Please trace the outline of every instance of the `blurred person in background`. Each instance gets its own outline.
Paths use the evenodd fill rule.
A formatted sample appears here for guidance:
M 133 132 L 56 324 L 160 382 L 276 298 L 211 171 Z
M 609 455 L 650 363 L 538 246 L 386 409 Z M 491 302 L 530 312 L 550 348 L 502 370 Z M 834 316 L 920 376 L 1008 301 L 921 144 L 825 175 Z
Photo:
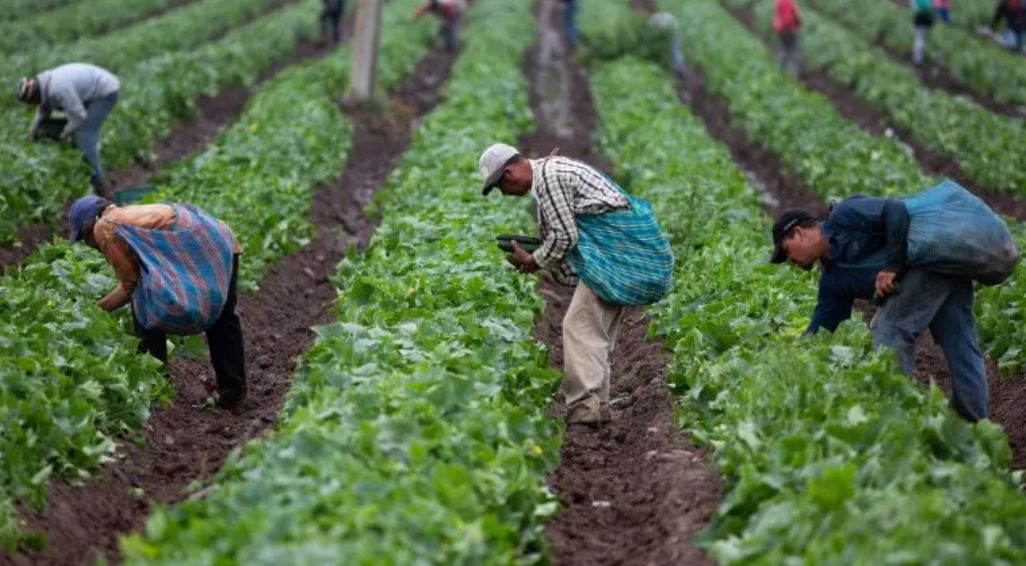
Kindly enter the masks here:
M 934 0 L 934 9 L 937 15 L 945 24 L 950 25 L 951 23 L 950 8 L 951 0 Z
M 796 0 L 775 0 L 773 20 L 773 28 L 778 40 L 777 59 L 781 69 L 793 76 L 797 77 L 801 71 L 801 55 L 799 39 L 799 34 L 802 23 Z
M 30 139 L 35 142 L 42 137 L 41 125 L 56 111 L 64 112 L 68 118 L 66 124 L 57 136 L 59 140 L 74 139 L 86 162 L 92 170 L 90 183 L 97 194 L 105 194 L 105 180 L 99 152 L 100 134 L 104 122 L 117 103 L 120 87 L 119 79 L 107 70 L 94 65 L 83 63 L 73 63 L 60 66 L 21 80 L 16 95 L 19 101 L 39 107 L 29 129 Z
M 417 20 L 429 12 L 434 14 L 442 20 L 442 33 L 447 51 L 452 51 L 456 50 L 459 21 L 465 9 L 465 4 L 463 0 L 427 0 L 415 9 L 410 20 Z
M 654 13 L 651 17 L 649 21 L 651 25 L 666 32 L 669 36 L 669 52 L 671 61 L 675 72 L 679 75 L 683 73 L 685 65 L 685 60 L 682 54 L 679 21 L 673 14 L 664 11 Z
M 340 25 L 341 19 L 345 9 L 345 0 L 322 0 L 322 9 L 319 17 L 320 31 L 320 40 L 322 44 L 326 44 L 328 40 L 329 31 L 331 36 L 331 40 L 334 44 L 338 44 L 341 40 Z
M 910 6 L 913 12 L 914 37 L 912 58 L 914 63 L 918 65 L 922 63 L 925 57 L 926 44 L 929 32 L 935 21 L 934 6 L 932 0 L 910 0 Z
M 1017 53 L 1022 53 L 1026 42 L 1026 0 L 1001 0 L 997 6 L 991 26 L 995 31 L 1002 20 L 1006 21 L 1007 32 L 1009 36 L 1008 48 Z

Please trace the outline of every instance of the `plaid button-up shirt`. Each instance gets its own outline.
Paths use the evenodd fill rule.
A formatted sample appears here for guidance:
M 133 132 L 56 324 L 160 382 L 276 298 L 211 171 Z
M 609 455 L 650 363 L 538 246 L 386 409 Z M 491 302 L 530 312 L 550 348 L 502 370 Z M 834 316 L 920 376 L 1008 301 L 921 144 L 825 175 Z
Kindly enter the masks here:
M 576 285 L 579 278 L 564 258 L 577 244 L 579 234 L 574 216 L 596 214 L 629 208 L 629 201 L 604 175 L 585 163 L 564 157 L 550 157 L 531 161 L 533 174 L 532 193 L 537 203 L 538 216 L 542 245 L 532 254 L 538 266 L 550 272 L 557 281 L 566 285 Z

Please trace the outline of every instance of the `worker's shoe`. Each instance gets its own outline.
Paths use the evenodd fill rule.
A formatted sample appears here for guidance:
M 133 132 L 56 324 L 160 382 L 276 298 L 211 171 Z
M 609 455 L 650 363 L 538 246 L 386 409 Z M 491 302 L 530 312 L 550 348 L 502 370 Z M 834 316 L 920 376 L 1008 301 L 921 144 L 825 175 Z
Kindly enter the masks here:
M 219 408 L 227 410 L 237 410 L 241 408 L 246 398 L 246 394 L 242 393 L 241 395 L 231 395 L 225 394 L 219 395 L 216 404 Z

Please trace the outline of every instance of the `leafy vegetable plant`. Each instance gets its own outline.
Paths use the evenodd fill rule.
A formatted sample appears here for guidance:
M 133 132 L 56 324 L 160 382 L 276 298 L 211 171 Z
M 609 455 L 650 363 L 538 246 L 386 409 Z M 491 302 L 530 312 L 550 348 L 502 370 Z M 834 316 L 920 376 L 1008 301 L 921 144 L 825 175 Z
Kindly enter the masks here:
M 718 562 L 732 564 L 929 562 L 948 563 L 1014 563 L 1026 559 L 1026 499 L 1018 489 L 1020 476 L 1009 472 L 1010 450 L 999 428 L 987 421 L 971 426 L 958 419 L 936 387 L 927 392 L 899 372 L 891 352 L 871 350 L 867 329 L 860 323 L 848 322 L 837 333 L 799 339 L 815 294 L 811 277 L 767 264 L 769 226 L 758 197 L 732 163 L 727 149 L 709 139 L 702 124 L 677 102 L 667 74 L 649 63 L 629 59 L 600 66 L 592 75 L 593 91 L 601 118 L 601 148 L 613 162 L 629 164 L 630 189 L 654 203 L 672 240 L 678 260 L 677 284 L 669 297 L 652 309 L 654 330 L 674 353 L 670 385 L 682 397 L 681 425 L 715 449 L 715 458 L 727 480 L 724 500 L 700 541 Z M 714 29 L 716 18 L 701 19 Z
M 24 501 L 38 508 L 44 501 L 49 478 L 56 475 L 78 481 L 111 454 L 114 436 L 138 429 L 146 421 L 151 403 L 167 396 L 167 387 L 159 366 L 148 357 L 136 354 L 127 310 L 111 318 L 92 304 L 114 285 L 110 269 L 97 252 L 64 243 L 41 248 L 22 269 L 9 270 L 0 280 L 0 440 L 0 543 L 10 548 L 20 540 L 15 517 L 16 502 Z M 246 251 L 239 285 L 252 289 L 271 263 L 299 245 L 311 234 L 308 217 L 312 191 L 340 170 L 348 153 L 350 129 L 336 102 L 349 62 L 347 49 L 329 58 L 283 72 L 256 94 L 237 124 L 224 133 L 212 150 L 176 170 L 161 196 L 174 201 L 191 201 L 225 219 L 236 231 Z M 382 82 L 392 86 L 410 71 L 433 37 L 428 23 L 410 24 L 404 21 L 415 0 L 393 2 L 385 12 L 387 26 L 382 39 Z M 305 98 L 303 104 L 296 104 L 297 93 Z
M 248 563 L 286 560 L 292 563 L 422 564 L 530 563 L 544 560 L 541 523 L 555 508 L 542 477 L 554 467 L 556 442 L 546 410 L 559 377 L 548 369 L 545 352 L 532 340 L 533 319 L 542 306 L 530 281 L 506 267 L 491 237 L 500 232 L 523 232 L 529 220 L 524 208 L 504 206 L 480 196 L 476 156 L 493 139 L 513 139 L 530 125 L 520 59 L 534 37 L 528 6 L 500 0 L 480 0 L 472 8 L 463 51 L 446 88 L 446 101 L 426 118 L 377 203 L 383 220 L 367 254 L 344 261 L 339 270 L 339 322 L 320 328 L 316 345 L 305 355 L 288 398 L 284 418 L 274 436 L 250 445 L 227 465 L 203 500 L 155 511 L 144 534 L 123 541 L 127 563 Z

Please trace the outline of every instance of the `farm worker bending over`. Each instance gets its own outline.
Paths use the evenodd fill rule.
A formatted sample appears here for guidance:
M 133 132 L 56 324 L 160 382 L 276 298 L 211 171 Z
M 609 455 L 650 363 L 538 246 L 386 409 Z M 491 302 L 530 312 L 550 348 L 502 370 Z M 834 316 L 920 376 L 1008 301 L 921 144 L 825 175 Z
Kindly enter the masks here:
M 537 249 L 530 254 L 514 241 L 509 261 L 523 274 L 546 269 L 558 283 L 577 287 L 563 321 L 564 368 L 565 375 L 563 387 L 568 410 L 567 423 L 595 426 L 612 418 L 609 411 L 610 359 L 626 306 L 650 304 L 664 297 L 672 283 L 673 257 L 648 202 L 630 196 L 606 176 L 587 164 L 563 156 L 529 160 L 508 144 L 496 144 L 487 148 L 480 157 L 479 165 L 484 179 L 483 195 L 498 187 L 503 194 L 519 197 L 530 194 L 536 202 L 541 239 Z
M 80 240 L 103 253 L 120 281 L 118 286 L 97 303 L 104 310 L 113 311 L 131 302 L 137 335 L 141 337 L 139 352 L 151 354 L 162 362 L 167 363 L 167 333 L 184 335 L 205 332 L 216 377 L 220 407 L 230 409 L 239 405 L 246 396 L 246 377 L 242 328 L 236 312 L 236 282 L 241 249 L 232 231 L 224 224 L 192 206 L 159 204 L 118 207 L 101 198 L 89 196 L 76 200 L 69 212 L 72 242 Z
M 801 71 L 801 55 L 799 39 L 799 32 L 802 24 L 799 11 L 795 0 L 775 0 L 773 22 L 773 28 L 778 40 L 778 50 L 777 55 L 778 63 L 782 69 L 796 77 Z
M 772 228 L 773 263 L 791 262 L 808 271 L 819 261 L 821 268 L 817 304 L 806 334 L 816 333 L 821 327 L 833 332 L 841 322 L 851 317 L 854 299 L 887 298 L 873 323 L 874 345 L 894 348 L 904 371 L 911 376 L 916 366 L 915 340 L 928 328 L 946 357 L 953 384 L 953 407 L 963 418 L 974 422 L 987 416 L 988 391 L 984 360 L 978 345 L 973 309 L 973 278 L 985 284 L 997 284 L 1012 274 L 1019 255 L 1003 222 L 984 203 L 951 181 L 904 199 L 855 196 L 838 203 L 822 221 L 803 210 L 790 210 L 781 215 Z
M 913 62 L 918 65 L 922 63 L 924 59 L 927 40 L 929 32 L 934 24 L 935 19 L 932 0 L 910 0 L 910 6 L 913 12 L 913 22 L 915 34 L 913 46 Z
M 21 80 L 17 95 L 18 100 L 39 106 L 30 128 L 30 138 L 36 142 L 40 136 L 40 124 L 56 110 L 67 114 L 67 124 L 59 135 L 61 140 L 69 139 L 73 136 L 86 161 L 92 170 L 90 182 L 96 192 L 102 195 L 104 188 L 104 173 L 101 163 L 99 149 L 100 134 L 103 123 L 116 104 L 120 88 L 120 82 L 116 76 L 102 68 L 86 63 L 74 63 L 61 66 Z
M 426 0 L 411 14 L 411 20 L 415 20 L 430 12 L 438 16 L 443 22 L 442 32 L 447 50 L 453 51 L 456 47 L 459 20 L 465 8 L 464 0 Z
M 1002 19 L 1007 22 L 1007 29 L 1012 38 L 1009 48 L 1016 52 L 1022 52 L 1026 41 L 1026 1 L 1022 0 L 1001 0 L 998 5 L 991 25 L 992 29 L 996 29 Z

